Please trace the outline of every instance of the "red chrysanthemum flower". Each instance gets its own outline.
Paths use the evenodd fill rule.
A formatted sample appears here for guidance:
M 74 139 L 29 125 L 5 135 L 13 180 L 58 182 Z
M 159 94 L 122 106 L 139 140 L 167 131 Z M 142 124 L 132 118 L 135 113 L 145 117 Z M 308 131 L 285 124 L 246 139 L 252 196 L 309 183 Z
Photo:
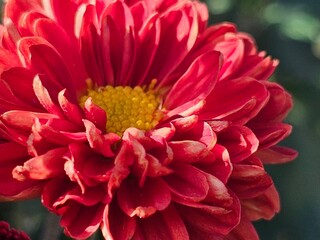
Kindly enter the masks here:
M 7 222 L 3 221 L 0 221 L 0 239 L 3 240 L 30 240 L 29 236 L 25 233 L 21 231 L 19 231 L 13 228 L 10 228 L 10 226 Z
M 207 27 L 208 14 L 206 6 L 198 1 L 179 0 L 7 0 L 1 32 L 0 65 L 0 124 L 1 142 L 0 195 L 2 200 L 14 200 L 41 196 L 43 205 L 61 217 L 61 225 L 69 236 L 79 239 L 87 238 L 100 227 L 103 235 L 107 239 L 259 239 L 251 222 L 260 219 L 270 219 L 279 209 L 279 199 L 271 178 L 266 172 L 263 164 L 287 162 L 296 156 L 296 151 L 276 145 L 289 134 L 292 127 L 282 122 L 292 105 L 291 97 L 281 86 L 268 80 L 278 63 L 258 50 L 250 36 L 238 32 L 232 24 L 225 23 Z

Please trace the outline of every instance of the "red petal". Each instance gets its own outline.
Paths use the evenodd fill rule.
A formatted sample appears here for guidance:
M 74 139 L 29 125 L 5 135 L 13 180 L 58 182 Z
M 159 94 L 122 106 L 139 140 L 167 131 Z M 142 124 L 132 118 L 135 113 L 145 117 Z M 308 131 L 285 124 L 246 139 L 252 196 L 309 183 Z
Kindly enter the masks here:
M 252 121 L 256 123 L 259 122 L 279 122 L 283 120 L 287 115 L 287 114 L 291 109 L 293 104 L 291 95 L 284 90 L 280 85 L 273 82 L 263 82 L 267 88 L 267 89 L 270 93 L 270 98 L 267 104 L 266 105 L 260 112 Z
M 127 178 L 131 171 L 130 171 L 129 167 L 133 164 L 134 160 L 133 156 L 132 155 L 132 148 L 130 144 L 126 142 L 122 142 L 122 144 L 117 155 L 116 156 L 114 160 L 114 167 L 108 183 L 108 192 L 111 196 L 112 195 L 114 190 L 120 187 L 121 184 L 123 180 Z
M 171 167 L 174 171 L 174 173 L 170 175 L 162 177 L 168 184 L 169 188 L 172 193 L 176 198 L 188 200 L 194 202 L 198 202 L 206 198 L 209 188 L 208 183 L 206 177 L 204 173 L 198 169 L 190 165 L 186 164 L 174 164 L 176 165 Z
M 94 124 L 97 128 L 103 132 L 105 132 L 106 126 L 107 116 L 105 111 L 101 108 L 93 103 L 91 98 L 88 98 L 85 103 L 84 106 L 84 110 L 86 118 Z
M 173 152 L 173 156 L 175 161 L 181 161 L 187 163 L 195 163 L 204 159 L 210 154 L 210 151 L 208 150 L 206 145 L 197 141 L 185 140 L 183 141 L 173 141 L 169 142 L 169 146 L 172 150 Z
M 11 66 L 11 68 L 10 69 L 6 71 L 1 73 L 1 79 L 3 79 L 9 85 L 11 90 L 12 90 L 15 97 L 27 104 L 36 108 L 34 111 L 36 111 L 36 109 L 42 109 L 42 108 L 35 94 L 32 86 L 33 84 L 34 74 L 31 70 L 24 68 L 20 67 L 16 67 L 16 68 Z M 27 108 L 24 109 L 27 110 Z
M 137 52 L 136 56 L 132 70 L 132 75 L 131 75 L 133 79 L 131 81 L 133 86 L 137 85 L 141 85 L 147 80 L 149 80 L 145 78 L 150 68 L 152 63 L 159 44 L 160 36 L 160 22 L 158 14 L 154 14 L 147 19 L 139 33 L 137 37 Z
M 34 35 L 42 37 L 52 44 L 57 51 L 61 56 L 65 63 L 71 78 L 65 77 L 64 82 L 64 86 L 68 86 L 66 84 L 66 80 L 71 83 L 74 83 L 70 85 L 78 91 L 85 89 L 85 80 L 88 78 L 84 68 L 82 60 L 79 51 L 74 43 L 62 28 L 54 21 L 50 19 L 43 19 L 37 19 L 33 27 L 35 31 Z
M 77 1 L 67 0 L 53 0 L 55 1 L 49 0 L 51 1 L 42 1 L 42 3 L 44 7 L 48 12 L 53 14 L 55 19 L 59 24 L 59 25 L 63 27 L 68 34 L 69 37 L 74 37 L 75 32 L 75 28 L 78 19 L 74 17 L 80 10 L 80 6 L 89 2 L 88 0 L 81 0 Z M 64 13 L 68 12 L 68 14 Z
M 289 135 L 290 135 L 292 128 L 292 126 L 288 124 L 282 123 L 258 123 L 260 124 L 255 124 L 250 127 L 251 129 L 255 134 L 259 140 L 259 149 L 265 149 L 277 144 Z
M 44 108 L 50 113 L 55 114 L 58 116 L 63 118 L 63 114 L 58 106 L 56 106 L 54 102 L 53 102 L 47 89 L 43 86 L 39 76 L 35 76 L 33 83 L 33 88 L 36 95 L 39 101 Z
M 21 181 L 25 180 L 26 178 L 38 180 L 46 179 L 51 178 L 63 173 L 64 169 L 63 167 L 66 160 L 63 157 L 67 151 L 67 148 L 58 148 L 47 152 L 43 155 L 32 158 L 25 162 L 23 166 L 18 166 L 14 169 L 12 173 L 14 178 Z
M 5 49 L 1 48 L 0 51 L 0 71 L 2 72 L 11 68 L 12 67 L 19 67 L 21 64 L 18 57 L 16 55 L 9 51 Z
M 151 80 L 151 79 L 155 78 L 159 80 L 161 87 L 169 84 L 165 82 L 165 78 L 178 66 L 193 46 L 197 37 L 198 31 L 198 25 L 196 15 L 197 14 L 195 9 L 191 3 L 187 3 L 182 6 L 176 9 L 171 9 L 163 14 L 160 19 L 161 27 L 161 33 L 159 45 L 152 67 L 147 78 Z
M 76 104 L 70 101 L 68 97 L 66 95 L 66 89 L 65 89 L 60 92 L 59 91 L 58 99 L 60 106 L 63 111 L 65 115 L 70 121 L 75 123 L 79 125 L 82 125 L 82 120 L 84 117 L 83 111 L 81 109 L 78 104 Z
M 247 54 L 244 59 L 243 63 L 236 73 L 235 75 L 238 76 L 249 76 L 254 78 L 258 80 L 267 80 L 272 74 L 277 66 L 278 66 L 279 62 L 278 60 L 273 60 L 269 57 L 265 57 L 265 52 L 262 52 L 258 54 L 255 51 L 253 54 L 249 51 L 245 53 Z M 250 43 L 251 47 L 255 46 L 255 43 Z M 240 35 L 238 32 L 238 36 Z
M 16 129 L 27 130 L 25 131 L 30 131 L 36 119 L 40 119 L 46 121 L 51 120 L 49 119 L 57 118 L 57 116 L 52 114 L 44 113 L 38 113 L 26 111 L 13 110 L 11 111 L 5 112 L 5 113 L 1 115 L 0 119 L 7 125 Z
M 221 73 L 220 79 L 223 79 L 231 75 L 238 69 L 242 62 L 244 57 L 244 44 L 242 40 L 235 34 L 231 33 L 227 33 L 224 37 L 224 40 L 217 43 L 214 49 L 222 53 L 224 59 L 224 63 L 222 68 L 221 71 L 222 75 Z
M 115 155 L 112 149 L 112 145 L 117 142 L 119 141 L 120 137 L 117 135 L 113 133 L 102 135 L 100 130 L 95 127 L 94 124 L 89 121 L 85 120 L 83 120 L 83 122 L 86 128 L 86 135 L 89 143 L 91 147 L 101 154 L 106 157 L 112 157 Z
M 226 147 L 230 155 L 230 158 L 233 163 L 240 162 L 251 155 L 257 151 L 259 145 L 259 141 L 253 132 L 249 128 L 242 126 L 233 125 L 218 134 L 218 143 Z
M 231 202 L 227 207 L 211 205 L 204 203 L 190 203 L 182 205 L 178 204 L 176 206 L 183 219 L 188 223 L 188 228 L 194 229 L 197 231 L 213 234 L 214 235 L 219 234 L 226 235 L 239 223 L 240 219 L 240 205 L 239 200 L 234 196 Z
M 171 195 L 169 190 L 166 184 L 159 178 L 147 178 L 142 188 L 139 186 L 138 182 L 132 179 L 125 180 L 121 185 L 117 192 L 117 196 L 120 207 L 129 217 L 137 216 L 141 218 L 146 218 L 158 211 L 164 210 L 170 204 L 171 200 Z
M 259 157 L 264 164 L 276 164 L 285 163 L 290 161 L 296 158 L 298 155 L 297 151 L 294 150 L 290 148 L 279 146 L 273 146 L 267 149 L 259 150 L 255 155 Z
M 244 213 L 251 221 L 255 221 L 261 219 L 261 218 L 269 220 L 273 218 L 275 214 L 279 212 L 280 210 L 280 204 L 279 195 L 274 185 L 271 185 L 264 193 L 254 198 L 250 199 L 245 199 L 241 200 L 242 208 Z
M 136 226 L 135 218 L 126 216 L 123 211 L 118 207 L 117 201 L 113 201 L 111 204 L 107 205 L 104 212 L 103 219 L 101 226 L 101 230 L 103 235 L 105 239 L 127 240 L 132 238 L 134 234 Z
M 189 235 L 183 221 L 174 207 L 171 205 L 164 210 L 145 219 L 139 220 L 137 223 L 137 229 L 134 238 L 135 239 L 151 240 L 155 239 L 160 240 L 171 240 L 182 239 L 186 240 L 189 239 Z
M 120 1 L 116 1 L 109 4 L 105 10 L 102 17 L 102 35 L 107 37 L 107 39 L 111 41 L 109 46 L 105 43 L 109 43 L 109 41 L 105 42 L 102 37 L 102 49 L 107 51 L 103 56 L 108 62 L 111 61 L 113 71 L 114 71 L 115 82 L 111 82 L 107 78 L 108 84 L 122 85 L 126 85 L 128 81 L 129 73 L 132 66 L 132 63 L 135 52 L 133 30 L 133 26 L 134 22 L 130 11 L 126 4 L 125 4 Z M 105 68 L 107 71 L 105 72 L 108 76 L 108 68 Z
M 232 80 L 219 82 L 207 98 L 206 101 L 206 106 L 201 111 L 200 118 L 206 120 L 223 120 L 230 121 L 234 123 L 243 124 L 247 122 L 258 114 L 258 113 L 268 100 L 269 94 L 267 90 L 264 85 L 254 79 L 246 78 Z
M 14 200 L 34 198 L 39 196 L 42 190 L 43 186 L 43 181 L 38 181 L 27 179 L 24 181 L 18 181 L 12 177 L 12 171 L 17 165 L 22 164 L 25 159 L 29 159 L 26 151 L 26 147 L 18 144 L 14 142 L 8 142 L 0 144 L 0 155 L 2 155 L 0 162 L 0 201 L 10 201 Z
M 252 223 L 247 219 L 243 216 L 241 219 L 240 223 L 231 231 L 231 233 L 220 239 L 223 240 L 258 240 L 260 239 Z
M 238 164 L 233 164 L 233 171 L 228 183 L 228 185 L 237 195 L 240 199 L 245 198 L 252 198 L 262 194 L 264 192 L 273 184 L 271 177 L 265 172 L 264 168 L 257 165 L 246 164 L 245 161 Z
M 69 207 L 63 215 L 60 222 L 60 226 L 65 227 L 65 233 L 69 236 L 73 238 L 80 239 L 85 239 L 91 236 L 99 227 L 102 220 L 103 213 L 105 206 L 104 204 L 98 204 L 90 207 L 75 203 Z
M 211 158 L 209 158 L 207 162 L 204 162 L 198 165 L 198 166 L 201 170 L 210 174 L 216 177 L 225 184 L 226 184 L 231 174 L 232 170 L 232 166 L 228 152 L 225 147 L 222 146 L 218 144 L 216 144 L 211 151 L 213 155 Z
M 210 150 L 213 148 L 217 141 L 217 137 L 208 123 L 204 122 L 199 122 L 195 124 L 190 128 L 192 126 L 187 126 L 191 124 L 185 121 L 182 121 L 182 123 L 186 122 L 187 123 L 185 127 L 184 132 L 180 133 L 178 131 L 174 139 L 181 140 L 179 139 L 183 140 L 186 139 L 198 141 L 201 143 L 205 144 L 208 150 Z M 175 120 L 173 123 L 176 127 L 177 125 Z M 182 127 L 180 127 L 180 132 L 182 129 Z
M 175 119 L 171 121 L 175 129 L 178 133 L 182 133 L 187 131 L 191 129 L 197 124 L 198 120 L 198 116 L 196 115 L 192 115 L 190 116 L 184 117 Z
M 3 166 L 7 164 L 8 163 L 9 164 L 14 162 L 19 161 L 22 159 L 27 159 L 28 157 L 28 153 L 26 147 L 17 143 L 13 142 L 6 142 L 0 144 L 0 157 L 1 155 L 0 162 L 1 166 Z
M 79 39 L 81 48 L 81 53 L 87 72 L 89 76 L 98 86 L 102 86 L 106 85 L 106 80 L 112 82 L 113 78 L 111 79 L 109 75 L 106 75 L 107 79 L 104 79 L 103 72 L 104 67 L 102 63 L 102 59 L 100 46 L 99 39 L 99 27 L 96 10 L 94 6 L 89 3 L 85 8 L 83 16 L 79 16 L 78 20 L 81 24 L 80 35 Z
M 5 16 L 10 18 L 15 22 L 17 22 L 20 16 L 23 12 L 32 11 L 30 10 L 37 11 L 42 11 L 41 5 L 41 1 L 39 0 L 32 0 L 28 1 L 20 0 L 10 0 L 5 6 Z
M 175 83 L 166 97 L 164 105 L 167 109 L 172 110 L 175 108 L 180 107 L 188 102 L 193 101 L 196 99 L 201 100 L 205 99 L 212 90 L 214 88 L 220 68 L 221 64 L 221 57 L 220 53 L 215 51 L 211 51 L 200 56 L 193 62 L 189 68 L 181 78 Z
M 102 182 L 106 182 L 109 180 L 114 164 L 112 160 L 106 158 L 99 154 L 94 153 L 90 147 L 85 144 L 69 144 L 69 148 L 71 155 L 71 160 L 74 164 L 74 171 L 83 181 L 86 185 L 90 186 L 94 186 Z

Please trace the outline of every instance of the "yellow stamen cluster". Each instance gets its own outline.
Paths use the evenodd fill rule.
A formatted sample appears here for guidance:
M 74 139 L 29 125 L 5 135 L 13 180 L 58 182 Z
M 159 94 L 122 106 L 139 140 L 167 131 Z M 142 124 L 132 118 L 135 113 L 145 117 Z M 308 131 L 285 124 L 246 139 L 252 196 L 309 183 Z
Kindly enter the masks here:
M 161 119 L 163 115 L 159 108 L 160 104 L 160 98 L 153 89 L 155 82 L 153 81 L 148 88 L 137 86 L 133 88 L 128 86 L 118 86 L 114 87 L 109 85 L 105 87 L 93 88 L 89 85 L 87 92 L 87 95 L 82 96 L 80 99 L 80 105 L 83 106 L 86 100 L 91 97 L 93 103 L 106 111 L 107 115 L 107 121 L 106 128 L 107 132 L 113 132 L 121 136 L 126 129 L 130 127 L 135 127 L 142 130 L 149 130 L 155 127 Z

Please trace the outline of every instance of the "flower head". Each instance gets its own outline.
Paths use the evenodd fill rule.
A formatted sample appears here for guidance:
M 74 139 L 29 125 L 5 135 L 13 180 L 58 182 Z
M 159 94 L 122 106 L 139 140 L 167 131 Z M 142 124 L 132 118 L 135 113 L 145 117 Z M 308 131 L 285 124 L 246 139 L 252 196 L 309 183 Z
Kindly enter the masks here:
M 157 1 L 145 0 L 52 0 L 35 1 L 8 0 L 5 8 L 0 45 L 0 133 L 1 138 L 0 199 L 11 200 L 41 197 L 44 206 L 61 217 L 61 224 L 68 236 L 84 240 L 101 227 L 104 238 L 110 239 L 258 239 L 251 222 L 260 219 L 271 219 L 279 209 L 279 199 L 271 178 L 264 169 L 264 164 L 286 162 L 296 157 L 296 151 L 276 145 L 291 133 L 291 126 L 282 122 L 292 105 L 291 97 L 279 84 L 268 81 L 278 62 L 258 51 L 252 38 L 248 35 L 237 31 L 234 25 L 227 23 L 207 27 L 208 14 L 206 6 L 198 1 L 184 0 Z
M 3 221 L 0 221 L 0 239 L 5 240 L 30 240 L 29 236 L 26 233 L 15 230 L 17 229 L 11 228 L 10 230 L 10 226 L 7 222 Z

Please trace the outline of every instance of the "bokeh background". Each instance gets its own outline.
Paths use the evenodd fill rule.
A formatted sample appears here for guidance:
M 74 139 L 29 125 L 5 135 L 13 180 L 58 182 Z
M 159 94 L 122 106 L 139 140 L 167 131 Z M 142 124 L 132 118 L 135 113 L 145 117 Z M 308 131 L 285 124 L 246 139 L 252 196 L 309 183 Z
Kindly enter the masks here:
M 255 224 L 262 240 L 315 240 L 320 239 L 320 0 L 207 0 L 211 23 L 216 23 L 224 21 L 229 21 L 237 24 L 239 30 L 250 33 L 256 40 L 260 50 L 266 50 L 268 54 L 280 60 L 280 65 L 273 77 L 286 88 L 294 97 L 295 107 L 286 120 L 294 126 L 292 135 L 282 144 L 299 150 L 299 157 L 292 163 L 281 165 L 268 166 L 267 170 L 273 178 L 281 197 L 281 212 L 271 221 L 260 221 Z M 30 201 L 11 203 L 0 203 L 0 220 L 9 221 L 13 227 L 24 230 L 35 240 L 46 240 L 43 236 L 54 235 L 58 229 L 47 223 L 59 220 L 48 213 L 41 205 L 39 199 Z M 60 239 L 68 239 L 60 235 Z

